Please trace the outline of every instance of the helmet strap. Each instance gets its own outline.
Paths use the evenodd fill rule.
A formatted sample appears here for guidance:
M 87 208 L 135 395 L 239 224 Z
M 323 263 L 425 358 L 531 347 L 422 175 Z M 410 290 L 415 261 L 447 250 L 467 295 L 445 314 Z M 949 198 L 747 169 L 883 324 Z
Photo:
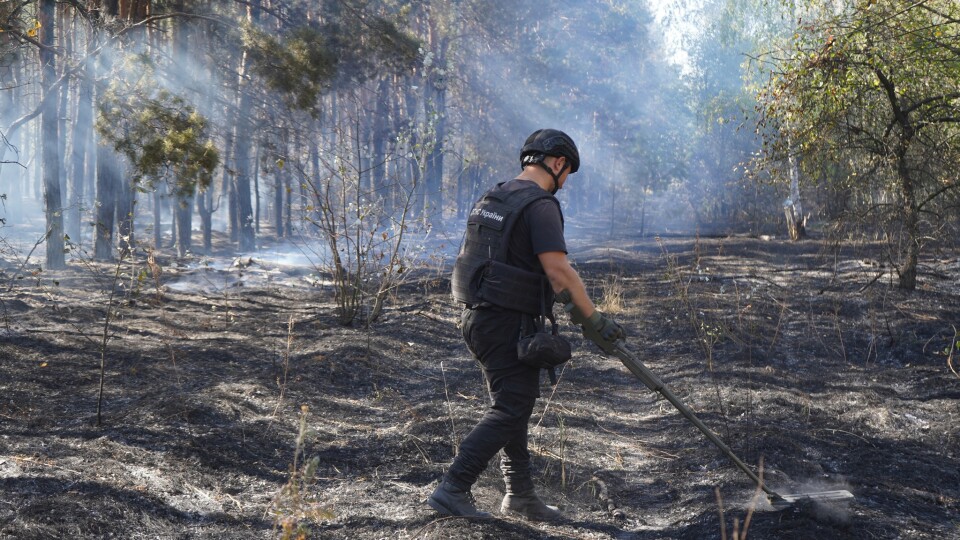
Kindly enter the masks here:
M 554 173 L 551 168 L 547 167 L 542 161 L 540 164 L 552 177 L 554 182 L 554 186 L 550 193 L 555 196 L 560 187 L 559 184 L 559 179 L 562 175 L 569 165 L 565 163 L 563 167 L 559 173 Z
M 555 174 L 550 167 L 547 166 L 543 161 L 539 161 L 539 162 L 532 163 L 539 166 L 543 169 L 552 177 L 553 181 L 553 189 L 550 191 L 551 195 L 555 195 L 559 189 L 559 178 L 562 173 L 562 169 L 560 174 Z
M 546 155 L 541 154 L 537 155 L 533 155 L 529 156 L 523 160 L 524 166 L 529 165 L 537 165 L 547 172 L 553 178 L 553 189 L 550 191 L 551 195 L 556 195 L 559 189 L 559 179 L 563 172 L 569 164 L 565 163 L 564 167 L 559 174 L 553 172 L 553 170 L 545 164 Z

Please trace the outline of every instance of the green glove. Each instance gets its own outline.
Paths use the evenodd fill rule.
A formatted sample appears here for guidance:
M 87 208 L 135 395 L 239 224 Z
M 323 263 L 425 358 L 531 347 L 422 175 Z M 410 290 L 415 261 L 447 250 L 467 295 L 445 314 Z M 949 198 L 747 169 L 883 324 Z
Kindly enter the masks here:
M 575 305 L 568 290 L 564 290 L 556 295 L 556 302 L 562 304 L 566 312 L 570 314 L 572 322 L 581 326 L 584 336 L 592 341 L 607 353 L 612 353 L 615 349 L 617 340 L 625 337 L 622 327 L 596 310 L 589 318 L 584 316 L 580 310 Z
M 604 340 L 609 342 L 613 342 L 619 339 L 623 339 L 626 337 L 623 329 L 620 325 L 597 310 L 588 319 L 588 324 L 591 324 Z

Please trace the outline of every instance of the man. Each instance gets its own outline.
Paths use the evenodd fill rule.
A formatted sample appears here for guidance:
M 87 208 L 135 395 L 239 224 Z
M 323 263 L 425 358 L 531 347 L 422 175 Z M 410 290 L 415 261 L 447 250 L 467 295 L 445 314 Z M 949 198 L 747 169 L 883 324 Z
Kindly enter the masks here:
M 452 277 L 453 296 L 465 305 L 461 318 L 462 333 L 469 349 L 481 365 L 492 400 L 491 407 L 463 441 L 451 466 L 427 503 L 445 516 L 490 517 L 489 513 L 478 510 L 470 490 L 492 457 L 501 451 L 501 468 L 507 490 L 500 511 L 539 521 L 555 521 L 562 516 L 556 507 L 546 505 L 536 494 L 530 470 L 530 456 L 527 445 L 528 422 L 539 394 L 540 369 L 520 362 L 516 348 L 523 328 L 531 328 L 536 316 L 552 308 L 555 293 L 564 292 L 596 332 L 611 342 L 624 336 L 622 327 L 596 310 L 580 278 L 567 259 L 560 205 L 554 195 L 580 166 L 579 153 L 572 139 L 561 131 L 542 128 L 528 137 L 520 153 L 522 171 L 515 179 L 497 185 L 483 196 L 471 212 L 463 244 Z

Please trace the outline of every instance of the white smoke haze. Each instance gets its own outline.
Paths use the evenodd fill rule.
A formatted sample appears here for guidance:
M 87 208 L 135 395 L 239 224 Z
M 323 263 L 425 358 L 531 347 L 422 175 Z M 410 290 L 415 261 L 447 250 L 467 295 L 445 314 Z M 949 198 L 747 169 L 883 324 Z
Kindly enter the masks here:
M 593 32 L 604 22 L 592 19 L 586 8 L 575 21 L 555 17 L 539 21 L 530 40 L 545 50 L 539 59 L 543 66 L 519 65 L 517 56 L 502 52 L 495 39 L 478 46 L 486 70 L 478 74 L 482 86 L 491 88 L 499 106 L 516 113 L 511 124 L 503 127 L 493 155 L 481 157 L 494 163 L 492 175 L 485 180 L 486 187 L 513 177 L 519 170 L 518 152 L 525 136 L 537 128 L 552 127 L 567 131 L 579 145 L 582 167 L 558 194 L 567 215 L 568 238 L 575 243 L 603 229 L 613 235 L 644 234 L 694 234 L 697 229 L 693 213 L 672 166 L 657 164 L 683 161 L 685 157 L 679 145 L 671 145 L 670 140 L 682 140 L 676 133 L 689 129 L 692 121 L 683 110 L 666 108 L 665 103 L 681 103 L 675 96 L 680 85 L 681 69 L 663 52 L 662 29 L 650 13 L 645 19 L 629 14 L 616 23 L 625 32 L 604 37 Z M 608 56 L 594 54 L 598 47 L 583 47 L 583 43 L 608 41 Z M 622 130 L 607 129 L 611 126 L 631 126 L 629 140 L 622 140 Z M 528 79 L 509 75 L 528 72 L 536 74 Z M 548 95 L 550 100 L 534 100 L 533 95 Z M 605 84 L 596 83 L 602 76 Z
M 253 287 L 262 288 L 279 287 L 302 288 L 330 288 L 334 283 L 316 271 L 317 265 L 312 258 L 292 249 L 277 248 L 254 255 L 237 257 L 232 259 L 215 257 L 199 257 L 183 266 L 165 270 L 164 288 L 174 292 L 212 296 L 229 294 L 230 290 L 239 287 Z
M 458 174 L 469 160 L 480 161 L 487 172 L 480 177 L 480 191 L 519 172 L 518 153 L 525 136 L 537 128 L 554 127 L 566 131 L 579 143 L 583 166 L 559 195 L 568 219 L 568 232 L 573 243 L 601 233 L 606 236 L 697 233 L 697 222 L 686 191 L 681 164 L 687 159 L 684 134 L 693 129 L 692 113 L 684 107 L 684 67 L 678 57 L 682 52 L 661 3 L 633 4 L 616 18 L 597 6 L 575 6 L 568 17 L 538 18 L 519 44 L 524 54 L 519 57 L 496 36 L 466 35 L 463 46 L 483 59 L 470 65 L 482 68 L 471 73 L 449 73 L 451 89 L 461 84 L 484 89 L 500 120 L 480 130 L 468 129 L 478 121 L 451 90 L 445 112 L 461 131 L 449 139 L 444 164 L 445 183 Z M 226 148 L 234 135 L 230 115 L 236 106 L 234 58 L 208 58 L 204 54 L 179 54 L 168 45 L 157 48 L 145 32 L 132 32 L 133 40 L 111 42 L 98 53 L 99 64 L 113 66 L 108 79 L 115 88 L 150 76 L 148 99 L 162 90 L 185 98 L 188 104 L 207 119 L 209 132 L 222 156 L 211 187 L 214 229 L 223 233 L 228 225 L 225 185 L 236 173 L 237 164 Z M 250 161 L 256 161 L 257 203 L 262 226 L 271 224 L 275 189 L 284 174 L 293 174 L 294 193 L 288 201 L 302 209 L 314 203 L 302 197 L 296 186 L 338 170 L 337 156 L 346 152 L 350 162 L 370 151 L 367 141 L 358 147 L 359 157 L 336 136 L 338 118 L 349 120 L 349 99 L 338 101 L 336 111 L 322 109 L 319 123 L 324 140 L 300 140 L 298 145 L 275 146 L 285 128 L 290 141 L 314 123 L 307 113 L 279 109 L 285 98 L 253 78 L 250 83 L 259 85 L 257 106 L 263 114 L 283 114 L 281 120 L 259 116 L 251 120 L 255 136 L 271 142 L 255 153 L 251 148 Z M 18 198 L 0 207 L 0 217 L 8 220 L 0 232 L 9 248 L 23 255 L 44 231 L 38 186 L 37 145 L 22 143 L 36 135 L 36 128 L 30 124 L 17 132 L 19 154 L 7 151 L 27 168 L 4 163 L 0 168 L 0 192 Z M 161 203 L 159 225 L 165 243 L 171 239 L 173 199 L 161 178 L 137 196 L 135 231 L 138 242 L 153 244 L 156 202 Z M 70 241 L 86 251 L 92 247 L 95 195 L 88 187 L 80 201 L 82 232 Z M 456 249 L 463 221 L 442 216 L 417 234 L 447 237 L 447 256 Z M 38 103 L 39 82 L 23 80 L 17 111 L 0 110 L 0 129 Z M 304 252 L 324 251 L 323 241 L 297 215 L 292 226 L 302 237 Z M 235 34 L 205 22 L 194 22 L 190 34 L 223 33 L 223 40 L 235 39 Z M 404 152 L 404 136 L 394 128 L 416 118 L 397 117 L 389 135 L 394 151 Z M 479 141 L 480 155 L 459 156 L 458 152 L 463 141 Z M 320 171 L 311 167 L 311 148 L 319 148 Z M 355 90 L 357 96 L 376 93 L 375 83 Z M 385 167 L 391 175 L 405 165 L 399 160 Z M 408 239 L 405 251 L 416 252 L 418 239 Z M 150 64 L 130 60 L 138 54 L 149 54 Z M 201 222 L 195 218 L 191 227 L 199 235 Z M 443 195 L 450 202 L 456 195 L 449 188 Z M 450 70 L 452 66 L 430 65 L 432 69 Z M 11 95 L 7 88 L 0 88 L 0 94 Z M 360 109 L 357 118 L 370 112 Z M 438 257 L 441 250 L 424 257 Z

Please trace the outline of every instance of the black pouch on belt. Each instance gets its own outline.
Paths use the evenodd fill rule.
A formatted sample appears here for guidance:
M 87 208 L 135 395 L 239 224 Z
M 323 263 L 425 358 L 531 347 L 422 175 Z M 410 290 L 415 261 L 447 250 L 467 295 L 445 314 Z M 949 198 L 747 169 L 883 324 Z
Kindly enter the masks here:
M 533 367 L 547 369 L 552 386 L 556 384 L 555 368 L 569 360 L 572 356 L 571 346 L 568 340 L 559 335 L 556 320 L 552 314 L 546 314 L 544 305 L 538 322 L 535 326 L 533 333 L 529 333 L 525 324 L 523 334 L 517 345 L 518 358 L 522 362 Z M 551 330 L 546 332 L 545 323 L 548 318 L 551 323 Z

